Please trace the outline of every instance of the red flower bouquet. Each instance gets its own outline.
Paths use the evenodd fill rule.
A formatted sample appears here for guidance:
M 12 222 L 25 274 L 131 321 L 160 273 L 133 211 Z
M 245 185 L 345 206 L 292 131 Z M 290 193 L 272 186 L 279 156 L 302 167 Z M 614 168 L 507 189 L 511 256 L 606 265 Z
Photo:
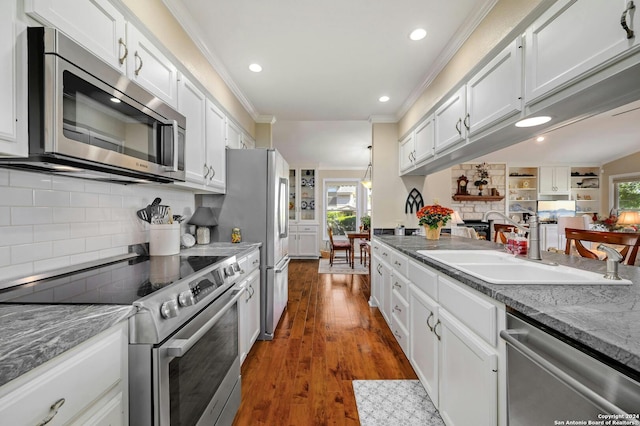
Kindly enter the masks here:
M 419 220 L 419 225 L 423 226 L 427 226 L 432 229 L 436 229 L 440 226 L 444 226 L 450 220 L 453 213 L 452 209 L 438 205 L 429 205 L 423 207 L 417 211 L 416 215 Z

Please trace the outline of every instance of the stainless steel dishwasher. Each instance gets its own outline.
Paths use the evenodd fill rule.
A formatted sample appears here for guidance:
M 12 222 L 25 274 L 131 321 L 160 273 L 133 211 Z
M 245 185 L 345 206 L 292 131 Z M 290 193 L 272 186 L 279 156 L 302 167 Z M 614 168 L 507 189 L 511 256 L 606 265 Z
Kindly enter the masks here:
M 507 343 L 507 375 L 508 417 L 510 426 L 522 425 L 533 426 L 571 424 L 603 424 L 636 425 L 640 424 L 638 417 L 640 410 L 640 383 L 608 365 L 518 317 L 507 313 L 507 329 L 499 334 Z

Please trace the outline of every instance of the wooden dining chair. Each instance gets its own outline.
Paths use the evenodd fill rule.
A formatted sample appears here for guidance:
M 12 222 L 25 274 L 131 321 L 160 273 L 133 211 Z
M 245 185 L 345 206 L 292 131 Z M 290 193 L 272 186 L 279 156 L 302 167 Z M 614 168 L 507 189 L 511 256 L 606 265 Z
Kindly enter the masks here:
M 619 251 L 624 259 L 622 263 L 626 265 L 634 265 L 638 253 L 640 241 L 640 233 L 610 232 L 595 231 L 569 228 L 565 228 L 566 241 L 565 254 L 571 254 L 571 249 L 572 241 L 578 254 L 583 257 L 593 259 L 599 259 L 598 255 L 583 245 L 583 241 L 619 246 L 625 246 Z
M 333 231 L 331 227 L 327 228 L 330 244 L 330 264 L 332 267 L 336 251 L 345 251 L 346 255 L 346 262 L 350 264 L 351 245 L 349 241 L 342 241 L 342 240 L 334 242 L 333 235 Z
M 370 258 L 370 247 L 368 241 L 369 239 L 370 241 L 370 230 L 369 232 L 368 231 L 369 235 L 365 240 L 360 241 L 360 263 L 364 265 L 365 266 L 367 266 L 367 259 L 368 255 Z
M 499 242 L 503 244 L 507 244 L 507 234 L 511 232 L 515 232 L 516 228 L 515 226 L 507 224 L 493 223 L 494 231 L 494 242 Z

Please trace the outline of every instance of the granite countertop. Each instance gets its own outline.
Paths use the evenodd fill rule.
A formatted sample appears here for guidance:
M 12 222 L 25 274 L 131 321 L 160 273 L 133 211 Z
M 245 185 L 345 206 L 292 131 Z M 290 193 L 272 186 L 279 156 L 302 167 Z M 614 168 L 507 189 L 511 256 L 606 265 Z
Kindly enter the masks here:
M 460 250 L 496 249 L 502 251 L 502 246 L 492 242 L 475 240 L 443 234 L 440 240 L 431 241 L 422 236 L 374 236 L 374 240 L 384 243 L 406 254 L 412 258 L 449 276 L 481 292 L 552 329 L 581 343 L 588 347 L 617 361 L 640 375 L 640 267 L 619 265 L 619 275 L 632 281 L 632 285 L 507 285 L 491 284 L 419 254 L 415 250 L 441 249 Z M 548 252 L 542 252 L 543 260 L 553 261 L 562 265 L 605 274 L 607 262 Z
M 0 305 L 0 386 L 37 367 L 92 337 L 125 320 L 135 313 L 132 306 L 114 305 Z M 182 255 L 201 256 L 235 255 L 241 256 L 261 246 L 261 243 L 213 243 L 205 246 L 197 246 L 180 251 Z

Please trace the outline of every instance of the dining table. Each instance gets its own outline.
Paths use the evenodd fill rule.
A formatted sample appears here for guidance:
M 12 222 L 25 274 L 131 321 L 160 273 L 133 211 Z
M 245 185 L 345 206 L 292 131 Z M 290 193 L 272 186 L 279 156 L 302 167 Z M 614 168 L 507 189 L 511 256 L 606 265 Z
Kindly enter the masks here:
M 355 250 L 354 244 L 355 239 L 359 239 L 370 240 L 370 232 L 368 231 L 365 232 L 361 231 L 359 232 L 347 232 L 346 234 L 349 240 L 350 246 L 350 265 L 353 269 L 355 266 L 354 258 Z

